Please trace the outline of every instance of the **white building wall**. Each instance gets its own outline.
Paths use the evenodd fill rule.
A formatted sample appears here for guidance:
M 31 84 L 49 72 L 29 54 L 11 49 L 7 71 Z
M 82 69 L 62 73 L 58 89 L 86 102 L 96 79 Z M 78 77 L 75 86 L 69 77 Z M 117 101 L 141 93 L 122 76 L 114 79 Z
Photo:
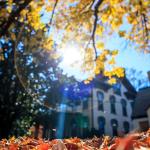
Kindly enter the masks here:
M 94 128 L 98 130 L 98 117 L 101 116 L 105 118 L 105 134 L 108 135 L 112 135 L 112 132 L 111 119 L 116 119 L 118 122 L 118 132 L 124 132 L 124 129 L 123 122 L 126 121 L 130 124 L 130 129 L 128 130 L 132 130 L 133 128 L 133 124 L 131 119 L 132 111 L 131 102 L 134 100 L 128 100 L 124 94 L 127 90 L 126 89 L 122 84 L 121 86 L 121 96 L 114 93 L 113 88 L 111 88 L 107 91 L 106 92 L 101 89 L 97 88 L 95 88 L 91 89 L 91 94 L 88 99 L 88 108 L 83 110 L 83 103 L 81 100 L 81 105 L 75 108 L 74 112 L 81 112 L 84 116 L 88 116 L 89 120 L 89 129 L 93 128 L 92 127 L 92 111 L 93 109 L 93 116 Z M 99 91 L 103 92 L 104 96 L 103 107 L 104 105 L 104 111 L 99 111 L 98 109 L 98 105 L 97 92 Z M 111 112 L 110 101 L 110 97 L 111 95 L 115 96 L 116 100 L 115 107 L 116 105 L 116 114 L 112 114 Z M 127 104 L 127 116 L 123 116 L 122 111 L 121 99 L 125 99 Z M 134 121 L 134 127 L 138 125 L 137 121 Z M 93 103 L 93 108 L 92 108 L 92 104 L 90 103 Z M 150 110 L 149 113 L 150 114 Z M 150 117 L 150 115 L 148 116 Z M 150 120 L 150 118 L 148 119 Z
M 121 91 L 121 96 L 114 94 L 113 90 L 112 88 L 105 92 L 104 91 L 100 89 L 94 88 L 93 91 L 93 98 L 94 114 L 94 125 L 95 129 L 98 129 L 98 118 L 99 116 L 103 116 L 104 117 L 106 122 L 105 123 L 105 134 L 112 135 L 112 132 L 111 119 L 116 119 L 118 122 L 118 130 L 119 132 L 123 131 L 124 132 L 123 122 L 126 121 L 130 124 L 130 130 L 132 130 L 132 123 L 131 118 L 132 110 L 131 105 L 129 100 L 127 100 L 123 93 L 125 92 L 125 89 L 123 87 Z M 103 104 L 104 108 L 104 111 L 99 111 L 98 109 L 98 105 L 97 92 L 99 91 L 103 92 L 104 96 L 104 100 Z M 114 95 L 116 99 L 116 114 L 112 114 L 111 111 L 110 107 L 110 103 L 109 99 L 111 95 Z M 121 100 L 123 97 L 126 100 L 127 104 L 127 116 L 123 116 L 122 111 L 122 109 Z

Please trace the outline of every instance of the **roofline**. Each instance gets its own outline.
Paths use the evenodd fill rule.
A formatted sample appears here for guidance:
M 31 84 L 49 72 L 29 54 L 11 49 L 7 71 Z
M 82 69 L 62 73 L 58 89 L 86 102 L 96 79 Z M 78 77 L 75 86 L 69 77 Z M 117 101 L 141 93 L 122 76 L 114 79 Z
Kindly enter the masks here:
M 142 115 L 140 116 L 131 116 L 132 121 L 134 119 L 148 118 L 147 117 L 147 115 Z
M 137 92 L 133 85 L 131 83 L 125 75 L 122 79 L 121 77 L 121 81 L 123 85 L 127 88 L 127 90 L 135 94 L 137 94 Z M 126 83 L 128 84 L 125 84 Z

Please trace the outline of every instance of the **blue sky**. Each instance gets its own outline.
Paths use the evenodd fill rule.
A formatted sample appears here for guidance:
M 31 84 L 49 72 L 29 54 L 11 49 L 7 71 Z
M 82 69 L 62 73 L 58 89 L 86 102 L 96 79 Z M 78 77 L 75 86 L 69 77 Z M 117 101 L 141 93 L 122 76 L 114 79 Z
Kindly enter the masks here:
M 150 55 L 146 54 L 143 54 L 138 52 L 134 50 L 129 48 L 130 49 L 122 50 L 121 50 L 117 58 L 117 61 L 118 65 L 119 65 L 126 68 L 133 68 L 139 71 L 142 71 L 144 75 L 147 75 L 147 71 L 149 71 L 150 69 Z
M 107 37 L 105 40 L 105 48 L 113 50 L 114 49 L 118 49 L 119 51 L 119 53 L 117 57 L 116 56 L 116 61 L 117 65 L 122 67 L 125 68 L 133 68 L 137 70 L 138 71 L 142 71 L 142 73 L 146 78 L 147 76 L 147 71 L 149 71 L 150 69 L 150 54 L 145 54 L 136 50 L 135 51 L 135 47 L 133 44 L 132 46 L 128 44 L 124 38 L 121 38 L 116 35 L 116 36 L 111 37 Z M 62 65 L 62 67 L 64 71 L 65 74 L 66 72 L 69 76 L 74 75 L 77 79 L 81 80 L 86 78 L 87 76 L 87 74 L 80 71 L 79 69 L 67 66 L 68 65 Z
M 126 41 L 125 39 L 121 38 L 120 38 L 117 36 L 115 36 L 115 37 L 108 40 L 107 39 L 106 47 L 109 48 L 114 49 L 118 49 L 119 51 L 119 53 L 117 57 L 116 58 L 117 65 L 118 65 L 125 68 L 133 68 L 137 70 L 138 71 L 142 71 L 143 73 L 143 75 L 147 76 L 147 71 L 149 71 L 150 69 L 150 54 L 145 54 L 141 52 L 139 52 L 136 50 L 134 45 L 129 45 Z

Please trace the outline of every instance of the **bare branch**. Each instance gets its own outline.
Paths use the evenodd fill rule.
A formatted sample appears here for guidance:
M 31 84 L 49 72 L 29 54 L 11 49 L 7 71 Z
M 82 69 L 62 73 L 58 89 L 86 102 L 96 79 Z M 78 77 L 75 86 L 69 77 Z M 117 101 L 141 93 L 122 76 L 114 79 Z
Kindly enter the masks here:
M 148 38 L 149 34 L 147 26 L 147 22 L 146 15 L 144 13 L 143 16 L 145 31 L 146 41 L 148 44 Z
M 56 0 L 53 8 L 52 13 L 49 24 L 50 29 L 49 27 L 48 32 L 50 31 L 53 20 L 53 19 L 55 12 L 56 7 L 58 3 L 58 0 Z
M 91 3 L 92 2 L 88 3 L 79 11 L 79 13 L 83 13 L 86 12 L 86 8 L 87 9 L 90 4 L 91 7 Z M 88 9 L 87 12 L 88 11 L 89 11 Z
M 94 18 L 95 16 L 93 28 L 92 35 L 91 35 L 93 43 L 93 47 L 95 52 L 95 59 L 97 59 L 98 55 L 97 57 L 97 52 L 95 42 L 95 34 L 97 26 L 98 16 L 98 9 L 101 4 L 102 4 L 103 0 L 97 0 L 99 1 L 95 4 L 94 9 Z M 93 0 L 93 6 L 94 4 L 96 0 Z

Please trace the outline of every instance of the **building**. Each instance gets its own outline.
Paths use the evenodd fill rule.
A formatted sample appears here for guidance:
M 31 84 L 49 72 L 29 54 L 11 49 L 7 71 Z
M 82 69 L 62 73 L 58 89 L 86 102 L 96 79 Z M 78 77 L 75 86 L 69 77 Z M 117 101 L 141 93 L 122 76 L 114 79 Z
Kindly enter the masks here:
M 121 135 L 127 133 L 133 129 L 132 121 L 131 119 L 133 103 L 136 95 L 136 91 L 130 83 L 126 77 L 120 80 L 114 85 L 109 85 L 106 78 L 102 77 L 96 77 L 91 83 L 86 85 L 82 82 L 78 83 L 78 86 L 75 85 L 64 88 L 65 97 L 61 98 L 63 99 L 61 104 L 58 104 L 53 112 L 49 115 L 52 121 L 50 122 L 51 126 L 44 132 L 55 130 L 55 137 L 58 138 L 75 137 L 73 136 L 83 137 L 81 138 L 91 137 L 95 135 L 97 136 L 108 135 L 112 136 Z
M 121 135 L 128 132 L 133 129 L 132 121 L 131 119 L 133 103 L 136 95 L 136 91 L 135 90 L 127 79 L 128 78 L 125 78 L 120 81 L 116 84 L 112 86 L 109 85 L 106 80 L 98 78 L 97 78 L 92 81 L 93 85 L 90 90 L 91 90 L 91 96 L 88 97 L 82 101 L 82 113 L 83 115 L 88 117 L 89 121 L 89 123 L 88 128 L 96 130 L 99 135 L 104 135 L 102 134 L 114 136 L 119 134 Z
M 150 126 L 150 87 L 148 87 L 146 88 L 140 89 L 137 94 L 137 97 L 136 97 L 134 106 L 133 111 L 132 117 L 133 121 L 133 125 L 134 129 L 141 131 L 147 131 Z
M 147 87 L 140 89 L 137 93 L 137 94 L 134 104 L 132 117 L 133 121 L 133 125 L 134 129 L 138 130 L 139 131 L 145 131 L 149 129 L 150 127 L 150 81 L 149 84 Z M 148 74 L 149 82 L 150 80 L 150 71 L 146 74 Z

